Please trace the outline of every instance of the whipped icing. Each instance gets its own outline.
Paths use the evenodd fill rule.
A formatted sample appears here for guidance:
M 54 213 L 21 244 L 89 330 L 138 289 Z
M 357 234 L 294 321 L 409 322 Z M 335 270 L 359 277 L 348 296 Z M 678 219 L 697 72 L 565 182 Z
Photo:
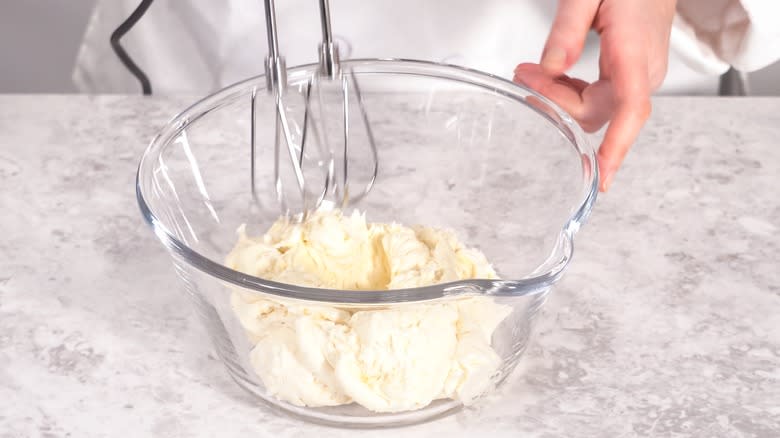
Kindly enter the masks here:
M 364 215 L 356 211 L 350 216 L 344 215 L 338 210 L 314 212 L 304 223 L 295 223 L 283 218 L 274 223 L 264 236 L 257 238 L 247 238 L 243 225 L 239 230 L 239 242 L 227 257 L 226 266 L 262 278 L 302 286 L 349 290 L 374 290 L 416 287 L 463 279 L 480 278 L 496 278 L 496 273 L 481 252 L 463 246 L 452 231 L 418 226 L 409 228 L 398 224 L 368 224 Z
M 488 388 L 502 361 L 490 345 L 495 328 L 511 313 L 512 308 L 484 296 L 468 297 L 428 303 L 397 304 L 390 307 L 340 307 L 290 300 L 236 289 L 231 296 L 231 304 L 254 347 L 250 354 L 250 362 L 269 393 L 282 400 L 301 406 L 334 406 L 355 402 L 375 412 L 397 412 L 422 408 L 434 400 L 448 398 L 470 403 Z M 424 286 L 456 280 L 476 278 L 496 278 L 496 274 L 482 253 L 460 244 L 453 232 L 427 227 L 407 227 L 397 224 L 369 224 L 358 211 L 349 216 L 336 210 L 315 212 L 302 224 L 280 219 L 260 238 L 248 238 L 243 225 L 239 230 L 239 241 L 227 257 L 226 266 L 262 278 L 303 286 L 350 290 L 377 290 Z

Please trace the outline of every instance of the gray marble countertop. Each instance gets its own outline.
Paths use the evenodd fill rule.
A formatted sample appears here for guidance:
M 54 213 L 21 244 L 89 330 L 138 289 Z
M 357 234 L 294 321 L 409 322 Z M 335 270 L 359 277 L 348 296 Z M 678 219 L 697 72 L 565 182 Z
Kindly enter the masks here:
M 496 400 L 435 422 L 409 428 L 371 432 L 370 436 L 473 436 L 482 431 L 493 437 L 626 437 L 639 436 L 780 437 L 780 103 L 780 99 L 662 98 L 609 193 L 600 197 L 591 218 L 577 238 L 575 259 L 543 310 L 532 346 Z M 193 99 L 0 95 L 0 416 L 0 436 L 297 437 L 301 436 L 344 437 L 366 433 L 310 425 L 282 416 L 257 405 L 232 382 L 213 353 L 186 297 L 180 292 L 167 254 L 141 219 L 135 200 L 134 175 L 141 152 L 160 126 Z

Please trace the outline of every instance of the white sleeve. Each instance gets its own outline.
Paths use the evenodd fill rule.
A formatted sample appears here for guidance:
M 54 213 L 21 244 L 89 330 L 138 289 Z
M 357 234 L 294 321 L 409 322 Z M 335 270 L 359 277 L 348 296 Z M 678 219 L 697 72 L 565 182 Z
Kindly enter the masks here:
M 780 17 L 780 0 L 678 0 L 677 11 L 672 30 L 671 47 L 678 54 L 693 68 L 704 73 L 715 74 L 723 73 L 731 66 L 738 70 L 746 72 L 758 70 L 780 59 L 780 26 L 777 22 Z

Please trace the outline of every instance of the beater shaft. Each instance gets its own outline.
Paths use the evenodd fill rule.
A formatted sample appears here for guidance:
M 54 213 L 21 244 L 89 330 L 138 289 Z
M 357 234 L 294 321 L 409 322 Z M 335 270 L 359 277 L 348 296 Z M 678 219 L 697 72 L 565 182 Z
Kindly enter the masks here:
M 275 189 L 283 214 L 289 215 L 291 211 L 282 179 L 282 163 L 289 157 L 299 194 L 302 217 L 306 216 L 309 211 L 317 209 L 328 194 L 335 197 L 334 202 L 343 207 L 365 196 L 374 184 L 378 170 L 378 155 L 375 140 L 357 79 L 352 71 L 342 72 L 338 47 L 333 38 L 330 15 L 329 0 L 319 0 L 322 40 L 318 51 L 319 59 L 318 70 L 308 81 L 302 91 L 304 106 L 303 123 L 294 127 L 300 127 L 300 142 L 296 142 L 286 103 L 286 98 L 297 95 L 287 95 L 287 76 L 285 61 L 279 50 L 279 45 L 274 0 L 264 0 L 268 41 L 268 55 L 265 61 L 267 91 L 273 95 L 275 108 L 274 167 Z M 364 190 L 356 195 L 351 192 L 349 182 L 351 176 L 349 155 L 351 137 L 354 130 L 350 123 L 350 103 L 353 99 L 359 106 L 360 122 L 364 129 L 373 166 Z M 333 82 L 341 94 L 341 126 L 343 138 L 336 141 L 330 141 L 327 129 L 319 129 L 327 124 L 326 117 L 327 110 L 322 97 L 322 86 Z M 324 171 L 324 188 L 312 198 L 307 186 L 307 179 L 304 175 L 305 158 L 312 140 L 319 146 L 319 160 L 313 160 Z M 252 93 L 251 116 L 251 180 L 253 197 L 258 200 L 258 189 L 256 180 L 257 166 L 256 91 Z M 340 158 L 339 181 L 335 178 L 334 162 Z M 341 144 L 340 157 L 329 144 Z M 317 97 L 318 111 L 312 108 L 312 95 Z M 282 141 L 287 149 L 286 154 L 282 149 Z

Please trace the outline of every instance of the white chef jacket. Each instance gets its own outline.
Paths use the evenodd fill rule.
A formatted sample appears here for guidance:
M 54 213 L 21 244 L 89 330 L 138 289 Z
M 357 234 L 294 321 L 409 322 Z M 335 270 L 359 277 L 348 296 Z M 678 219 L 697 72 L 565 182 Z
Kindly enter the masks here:
M 517 63 L 538 61 L 554 17 L 556 1 L 546 0 L 331 0 L 331 13 L 334 36 L 340 46 L 342 58 L 406 58 L 448 62 L 511 78 Z M 123 46 L 150 79 L 155 94 L 206 94 L 248 77 L 264 73 L 263 60 L 267 53 L 263 0 L 155 0 L 143 18 L 122 40 Z M 660 94 L 714 94 L 717 89 L 717 77 L 731 66 L 743 71 L 757 70 L 780 58 L 780 0 L 678 0 L 678 11 L 672 31 L 669 73 Z M 77 57 L 73 78 L 78 90 L 91 93 L 135 93 L 140 90 L 138 82 L 122 65 L 110 47 L 109 35 L 139 5 L 139 0 L 100 0 L 96 6 Z M 278 0 L 276 4 L 280 49 L 289 66 L 316 62 L 320 31 L 318 2 L 314 0 Z M 591 34 L 580 61 L 569 74 L 589 81 L 598 78 L 598 38 Z

